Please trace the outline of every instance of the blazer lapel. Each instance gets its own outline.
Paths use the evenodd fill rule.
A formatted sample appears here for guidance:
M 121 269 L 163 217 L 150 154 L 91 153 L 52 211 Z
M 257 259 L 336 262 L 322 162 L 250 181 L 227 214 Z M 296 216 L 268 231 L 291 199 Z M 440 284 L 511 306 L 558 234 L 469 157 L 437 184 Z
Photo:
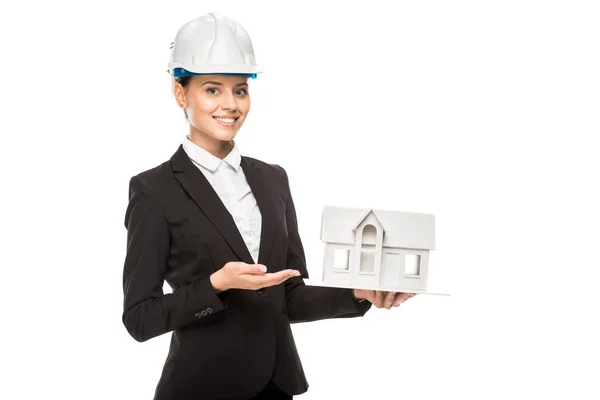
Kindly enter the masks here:
M 249 185 L 256 200 L 261 214 L 261 234 L 258 261 L 259 264 L 265 265 L 270 254 L 277 229 L 276 216 L 275 212 L 276 208 L 273 199 L 279 194 L 272 190 L 268 185 L 268 178 L 260 168 L 254 161 L 242 156 L 241 165 Z
M 198 205 L 220 233 L 235 253 L 242 261 L 250 264 L 255 264 L 238 229 L 231 215 L 213 188 L 204 175 L 193 163 L 185 152 L 181 144 L 177 151 L 171 158 L 171 164 L 175 177 L 197 205 Z

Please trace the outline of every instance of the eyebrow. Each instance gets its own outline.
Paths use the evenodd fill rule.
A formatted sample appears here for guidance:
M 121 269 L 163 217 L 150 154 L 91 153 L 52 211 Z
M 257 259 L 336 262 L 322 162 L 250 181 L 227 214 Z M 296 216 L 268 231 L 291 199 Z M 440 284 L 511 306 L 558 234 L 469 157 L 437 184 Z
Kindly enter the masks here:
M 200 86 L 204 86 L 210 84 L 220 86 L 222 86 L 222 83 L 215 81 L 207 81 L 201 84 L 203 85 Z M 242 82 L 235 85 L 234 86 L 234 87 L 243 86 L 247 86 L 249 85 L 245 82 Z

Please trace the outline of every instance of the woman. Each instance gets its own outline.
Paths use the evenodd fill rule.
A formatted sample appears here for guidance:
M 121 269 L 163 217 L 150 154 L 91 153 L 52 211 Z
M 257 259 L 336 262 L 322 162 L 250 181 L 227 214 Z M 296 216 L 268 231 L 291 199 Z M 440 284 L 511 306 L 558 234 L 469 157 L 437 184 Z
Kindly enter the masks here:
M 127 230 L 127 252 L 124 268 L 124 324 L 131 335 L 140 342 L 172 331 L 170 348 L 154 399 L 291 399 L 293 395 L 305 392 L 308 387 L 289 323 L 361 316 L 372 306 L 390 308 L 408 299 L 408 294 L 306 286 L 302 280 L 308 276 L 287 174 L 282 167 L 240 155 L 234 139 L 250 110 L 248 79 L 260 72 L 255 63 L 251 41 L 242 26 L 217 14 L 208 14 L 187 23 L 179 30 L 173 45 L 170 70 L 173 75 L 173 92 L 189 123 L 189 133 L 169 161 L 131 177 L 125 223 Z M 174 290 L 165 295 L 162 289 L 165 279 Z

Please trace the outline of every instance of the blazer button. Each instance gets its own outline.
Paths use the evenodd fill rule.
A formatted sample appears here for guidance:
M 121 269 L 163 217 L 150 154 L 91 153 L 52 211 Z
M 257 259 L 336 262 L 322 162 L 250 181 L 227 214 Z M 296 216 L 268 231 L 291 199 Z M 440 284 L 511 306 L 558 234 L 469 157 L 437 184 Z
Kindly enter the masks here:
M 214 310 L 210 307 L 209 306 L 206 310 L 208 314 L 211 314 L 213 311 Z
M 199 313 L 195 313 L 195 317 L 200 318 L 203 316 Z

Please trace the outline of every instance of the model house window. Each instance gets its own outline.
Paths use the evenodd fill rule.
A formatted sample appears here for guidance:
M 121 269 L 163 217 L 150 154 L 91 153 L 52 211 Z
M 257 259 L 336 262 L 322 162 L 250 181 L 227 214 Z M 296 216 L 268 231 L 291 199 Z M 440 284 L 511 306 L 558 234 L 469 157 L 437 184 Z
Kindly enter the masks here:
M 374 249 L 372 250 L 368 249 L 364 249 L 361 252 L 360 272 L 370 273 L 374 273 L 375 258 L 375 254 Z
M 377 234 L 377 230 L 375 226 L 373 225 L 369 224 L 364 226 L 362 233 L 362 237 L 361 242 L 362 245 L 376 245 Z
M 405 254 L 405 276 L 412 276 L 416 277 L 420 276 L 420 255 L 412 254 Z
M 334 254 L 334 268 L 337 269 L 348 270 L 349 266 L 349 250 L 347 249 L 335 249 Z
M 377 233 L 375 226 L 371 225 L 365 225 L 362 234 L 361 247 L 360 268 L 360 272 L 369 273 L 374 273 L 375 267 L 375 245 L 376 241 Z

